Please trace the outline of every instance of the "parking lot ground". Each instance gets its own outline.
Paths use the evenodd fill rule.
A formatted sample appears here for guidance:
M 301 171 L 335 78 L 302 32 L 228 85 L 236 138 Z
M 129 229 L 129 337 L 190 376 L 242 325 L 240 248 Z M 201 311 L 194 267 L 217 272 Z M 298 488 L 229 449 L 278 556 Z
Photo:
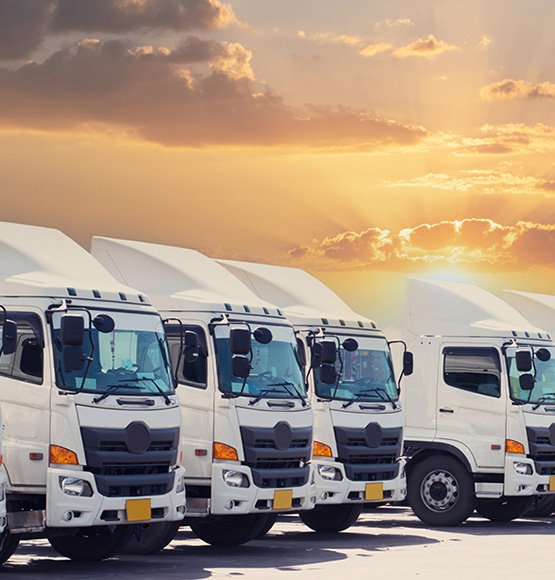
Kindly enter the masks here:
M 317 534 L 308 529 L 296 516 L 281 516 L 267 536 L 235 548 L 213 548 L 196 539 L 186 527 L 164 551 L 150 556 L 119 555 L 107 561 L 95 563 L 76 563 L 59 556 L 45 540 L 23 542 L 0 572 L 2 578 L 33 579 L 39 578 L 87 580 L 91 579 L 158 580 L 235 578 L 239 580 L 310 579 L 351 580 L 372 578 L 379 579 L 418 579 L 479 580 L 551 578 L 555 567 L 555 518 L 523 519 L 501 524 L 490 522 L 479 517 L 470 518 L 465 524 L 454 528 L 427 528 L 405 507 L 383 506 L 372 511 L 365 511 L 353 527 L 339 534 Z

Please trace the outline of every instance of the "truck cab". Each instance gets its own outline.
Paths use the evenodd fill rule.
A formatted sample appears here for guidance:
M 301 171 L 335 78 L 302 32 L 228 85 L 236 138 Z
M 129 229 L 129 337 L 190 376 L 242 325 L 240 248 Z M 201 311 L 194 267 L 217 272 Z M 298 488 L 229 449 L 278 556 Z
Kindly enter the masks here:
M 260 299 L 220 265 L 195 250 L 137 242 L 96 237 L 92 241 L 92 253 L 123 282 L 132 283 L 149 293 L 164 319 L 172 363 L 179 381 L 178 393 L 183 414 L 182 442 L 187 492 L 188 513 L 185 522 L 198 537 L 213 545 L 235 545 L 244 543 L 261 534 L 276 514 L 311 509 L 315 501 L 315 486 L 311 455 L 313 436 L 313 413 L 305 389 L 297 342 L 293 328 L 276 306 Z M 135 548 L 137 553 L 145 552 L 140 539 Z
M 399 400 L 389 345 L 376 323 L 356 313 L 326 286 L 303 270 L 278 266 L 223 260 L 218 261 L 261 298 L 276 304 L 293 325 L 306 354 L 309 393 L 314 412 L 314 436 L 313 459 L 315 467 L 317 491 L 315 510 L 299 513 L 304 523 L 318 532 L 336 532 L 346 529 L 355 522 L 365 504 L 401 501 L 405 499 L 406 487 L 402 449 L 404 416 Z
M 534 326 L 501 299 L 476 286 L 429 280 L 409 279 L 407 290 L 406 330 L 415 361 L 414 372 L 406 381 L 402 394 L 406 416 L 405 451 L 407 456 L 408 500 L 417 516 L 429 525 L 455 525 L 465 521 L 475 509 L 482 516 L 495 521 L 507 521 L 523 515 L 535 496 L 553 493 L 555 489 L 555 448 L 548 437 L 552 419 L 546 406 L 538 402 L 539 392 L 553 391 L 555 375 L 554 344 L 546 331 Z
M 185 509 L 183 470 L 179 465 L 181 415 L 174 389 L 161 319 L 145 295 L 116 281 L 91 255 L 62 233 L 52 229 L 0 223 L 0 289 L 2 348 L 0 359 L 0 406 L 3 416 L 3 465 L 7 478 L 8 528 L 0 545 L 0 561 L 5 561 L 15 550 L 20 539 L 47 537 L 57 552 L 76 560 L 99 560 L 113 555 L 127 540 L 135 525 L 156 521 L 172 521 L 182 519 Z

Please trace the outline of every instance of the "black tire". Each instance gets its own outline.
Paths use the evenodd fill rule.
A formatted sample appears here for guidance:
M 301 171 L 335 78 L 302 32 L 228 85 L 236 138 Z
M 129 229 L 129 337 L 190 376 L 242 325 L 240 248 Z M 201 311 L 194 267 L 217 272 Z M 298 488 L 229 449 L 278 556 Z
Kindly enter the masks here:
M 263 527 L 256 537 L 257 539 L 262 537 L 266 535 L 268 533 L 275 523 L 277 519 L 278 515 L 278 513 L 273 513 L 265 515 L 266 521 Z
M 413 468 L 408 478 L 407 499 L 416 516 L 425 523 L 432 526 L 455 526 L 465 521 L 473 512 L 476 504 L 473 481 L 471 475 L 461 463 L 452 457 L 444 455 L 436 455 L 424 459 Z
M 263 529 L 266 524 L 266 515 L 258 514 L 244 514 L 246 515 L 227 516 L 223 516 L 215 520 L 206 522 L 202 521 L 191 525 L 191 529 L 197 537 L 205 542 L 214 546 L 235 546 L 243 544 L 257 537 Z
M 180 520 L 173 522 L 166 522 L 150 523 L 141 525 L 139 537 L 134 532 L 121 552 L 126 554 L 141 555 L 153 554 L 165 548 L 175 537 L 181 524 Z
M 112 556 L 122 549 L 130 538 L 132 533 L 132 526 L 123 525 L 115 527 L 112 531 L 108 526 L 100 526 L 88 528 L 81 528 L 74 534 L 68 534 L 52 536 L 49 540 L 52 547 L 59 553 L 64 556 L 76 561 L 98 561 L 103 560 Z
M 548 495 L 535 496 L 532 501 L 531 505 L 528 509 L 525 514 L 526 517 L 547 517 L 551 515 L 555 512 L 555 494 L 550 494 Z
M 0 565 L 6 562 L 16 550 L 20 541 L 18 536 L 10 534 L 6 528 L 0 536 Z
M 364 504 L 360 503 L 354 503 L 352 504 L 343 504 L 323 506 L 317 506 L 311 510 L 301 511 L 298 515 L 306 525 L 313 530 L 320 533 L 336 533 L 344 530 L 350 527 L 355 522 L 362 511 Z
M 477 501 L 476 511 L 483 517 L 492 521 L 499 522 L 507 522 L 518 518 L 524 514 L 531 506 L 532 500 L 530 497 L 502 497 L 498 499 L 484 500 Z

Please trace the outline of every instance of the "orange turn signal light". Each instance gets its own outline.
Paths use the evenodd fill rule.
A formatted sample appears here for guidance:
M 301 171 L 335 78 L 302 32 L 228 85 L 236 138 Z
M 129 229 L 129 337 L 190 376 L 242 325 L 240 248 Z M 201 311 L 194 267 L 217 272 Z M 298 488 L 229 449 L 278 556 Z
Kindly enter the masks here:
M 506 442 L 506 446 L 505 448 L 507 453 L 515 453 L 524 454 L 525 452 L 524 445 L 521 443 L 513 440 L 507 439 Z
M 315 456 L 319 456 L 332 457 L 332 452 L 331 447 L 323 443 L 316 441 L 314 441 L 313 446 L 313 455 Z
M 52 464 L 69 464 L 78 465 L 78 459 L 76 453 L 72 451 L 62 447 L 54 445 L 50 445 L 49 450 L 49 462 Z
M 224 459 L 238 461 L 238 454 L 236 449 L 228 445 L 217 442 L 213 442 L 213 459 Z

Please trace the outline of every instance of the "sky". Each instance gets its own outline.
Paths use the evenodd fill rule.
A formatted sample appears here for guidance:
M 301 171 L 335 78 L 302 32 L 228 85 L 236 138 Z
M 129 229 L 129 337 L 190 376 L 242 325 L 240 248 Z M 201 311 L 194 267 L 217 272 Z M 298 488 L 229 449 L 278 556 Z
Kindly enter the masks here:
M 498 294 L 503 288 L 552 294 L 555 280 L 555 102 L 555 4 L 550 0 L 467 0 L 463 3 L 440 0 L 230 0 L 0 0 L 0 196 L 2 220 L 58 228 L 88 249 L 93 234 L 194 248 L 215 257 L 302 267 L 335 290 L 352 308 L 386 328 L 402 326 L 406 276 L 420 276 L 472 283 Z

